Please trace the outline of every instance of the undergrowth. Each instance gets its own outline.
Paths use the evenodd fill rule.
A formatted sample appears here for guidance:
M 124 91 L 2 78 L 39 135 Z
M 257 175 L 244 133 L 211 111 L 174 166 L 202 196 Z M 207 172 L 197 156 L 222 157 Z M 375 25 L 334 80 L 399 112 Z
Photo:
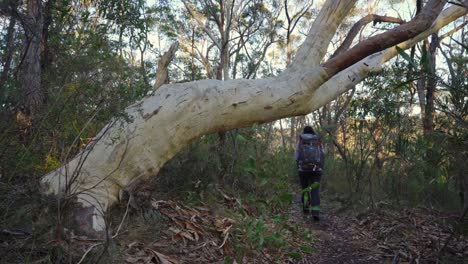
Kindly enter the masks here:
M 131 212 L 126 229 L 132 230 L 127 234 L 123 234 L 121 238 L 127 245 L 138 240 L 154 241 L 160 239 L 171 224 L 171 220 L 152 209 L 150 201 L 162 200 L 176 201 L 190 208 L 209 208 L 207 214 L 217 219 L 229 219 L 232 223 L 226 243 L 227 247 L 223 247 L 223 259 L 230 264 L 234 259 L 240 263 L 250 260 L 261 259 L 267 262 L 280 262 L 286 259 L 298 259 L 314 250 L 306 244 L 314 237 L 309 231 L 305 231 L 291 219 L 291 209 L 294 193 L 298 191 L 297 179 L 292 152 L 272 148 L 257 136 L 253 136 L 252 130 L 247 129 L 232 132 L 228 135 L 231 140 L 221 147 L 217 135 L 204 137 L 179 154 L 163 168 L 159 177 L 139 190 L 137 199 L 140 208 Z M 226 167 L 222 166 L 220 159 L 227 157 Z M 217 235 L 215 226 L 211 232 Z M 178 252 L 167 249 L 166 252 Z M 121 206 L 120 215 L 123 211 Z

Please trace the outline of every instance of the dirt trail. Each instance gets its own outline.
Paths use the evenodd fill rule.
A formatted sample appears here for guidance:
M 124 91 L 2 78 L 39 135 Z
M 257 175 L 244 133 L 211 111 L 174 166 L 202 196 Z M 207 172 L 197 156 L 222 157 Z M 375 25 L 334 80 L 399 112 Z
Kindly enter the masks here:
M 296 263 L 391 263 L 468 263 L 468 238 L 455 233 L 454 228 L 462 226 L 456 220 L 458 215 L 443 213 L 425 208 L 405 209 L 398 211 L 390 208 L 368 211 L 360 214 L 348 213 L 338 213 L 336 208 L 326 201 L 322 206 L 322 217 L 319 223 L 315 222 L 309 217 L 303 215 L 300 203 L 300 197 L 296 197 L 294 205 L 291 210 L 292 220 L 302 224 L 304 228 L 312 231 L 315 238 L 311 244 L 317 251 Z
M 315 222 L 308 216 L 303 216 L 300 200 L 300 196 L 296 195 L 294 204 L 291 210 L 291 220 L 302 224 L 303 228 L 311 230 L 314 237 L 312 243 L 312 247 L 316 249 L 316 253 L 308 256 L 298 262 L 302 264 L 309 263 L 376 263 L 381 259 L 377 256 L 373 256 L 372 252 L 369 248 L 367 241 L 356 239 L 354 230 L 347 224 L 346 215 L 337 216 L 334 212 L 334 208 L 326 204 L 322 206 L 321 222 Z

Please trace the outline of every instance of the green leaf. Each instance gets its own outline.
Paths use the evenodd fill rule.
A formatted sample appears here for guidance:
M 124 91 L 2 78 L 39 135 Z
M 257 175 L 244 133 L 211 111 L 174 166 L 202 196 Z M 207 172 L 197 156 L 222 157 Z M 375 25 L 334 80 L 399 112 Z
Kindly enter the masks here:
M 248 142 L 247 138 L 245 137 L 241 134 L 237 134 L 237 136 L 236 137 L 239 142 Z
M 407 61 L 415 68 L 417 68 L 417 66 L 413 59 L 407 54 L 406 54 L 404 50 L 397 46 L 396 45 L 396 49 L 399 54 L 400 55 Z
M 288 220 L 288 216 L 286 215 L 278 214 L 273 217 L 272 218 L 273 222 L 277 223 L 280 222 L 286 221 Z
M 302 258 L 302 254 L 298 252 L 292 252 L 288 254 L 288 255 L 294 259 L 298 260 Z
M 422 67 L 422 68 L 426 70 L 429 69 L 430 65 L 430 58 L 431 56 L 427 49 L 425 45 L 422 45 L 422 55 L 420 60 L 420 64 Z
M 232 260 L 230 256 L 226 256 L 223 261 L 224 264 L 227 264 L 232 263 Z
M 303 252 L 308 253 L 314 252 L 313 251 L 314 249 L 312 247 L 306 246 L 300 246 L 300 248 Z
M 293 194 L 291 193 L 284 193 L 286 194 L 282 194 L 280 197 L 280 200 L 284 202 L 291 203 L 293 200 Z
M 310 230 L 306 230 L 302 235 L 302 240 L 307 242 L 311 242 L 313 239 L 312 232 Z

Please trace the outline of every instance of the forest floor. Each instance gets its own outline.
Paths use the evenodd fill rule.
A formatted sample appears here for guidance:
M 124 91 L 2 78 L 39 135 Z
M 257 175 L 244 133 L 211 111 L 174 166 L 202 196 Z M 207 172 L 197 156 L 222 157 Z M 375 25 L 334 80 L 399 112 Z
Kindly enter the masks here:
M 334 263 L 468 263 L 468 237 L 459 234 L 461 226 L 466 226 L 467 222 L 460 224 L 457 214 L 449 214 L 422 207 L 398 210 L 382 203 L 382 208 L 364 211 L 360 213 L 343 210 L 340 203 L 323 198 L 323 213 L 320 222 L 313 222 L 309 215 L 304 217 L 297 194 L 290 209 L 290 214 L 284 226 L 296 226 L 297 233 L 289 235 L 274 227 L 273 222 L 266 220 L 264 225 L 258 227 L 258 221 L 250 231 L 242 233 L 242 226 L 235 226 L 236 219 L 214 214 L 210 209 L 201 207 L 190 208 L 172 201 L 161 201 L 152 203 L 154 207 L 171 220 L 166 230 L 159 234 L 159 240 L 146 244 L 140 241 L 130 242 L 123 247 L 125 263 Z M 290 246 L 270 247 L 265 243 L 257 248 L 259 241 L 256 237 L 267 241 L 272 239 L 267 230 L 280 233 Z M 310 240 L 297 239 L 302 234 L 310 234 Z M 243 248 L 243 259 L 236 258 L 239 248 Z M 230 206 L 234 206 L 236 200 L 231 200 Z M 226 200 L 235 199 L 225 196 Z M 239 242 L 245 247 L 239 246 Z
M 188 205 L 172 200 L 147 200 L 145 211 L 131 210 L 127 204 L 121 204 L 114 213 L 114 236 L 105 242 L 76 235 L 69 231 L 66 245 L 61 244 L 64 249 L 73 251 L 71 258 L 65 263 L 161 263 L 165 264 L 192 263 L 345 263 L 468 263 L 468 239 L 467 235 L 468 219 L 460 220 L 460 213 L 449 213 L 423 207 L 398 209 L 389 204 L 381 203 L 374 209 L 362 209 L 358 212 L 351 210 L 341 201 L 326 194 L 322 198 L 322 216 L 320 222 L 313 222 L 309 216 L 304 216 L 300 204 L 300 197 L 296 195 L 288 209 L 274 213 L 268 216 L 255 214 L 251 204 L 246 204 L 218 189 L 219 201 L 206 204 L 195 202 Z M 38 244 L 29 234 L 15 234 L 3 228 L 0 233 L 0 263 L 58 263 L 50 257 L 51 245 L 58 244 L 49 238 L 49 242 Z M 60 250 L 52 254 L 62 254 Z M 28 256 L 25 262 L 24 253 Z
M 311 222 L 312 220 L 301 215 L 299 203 L 293 209 L 296 219 L 311 229 L 317 238 L 312 245 L 317 249 L 315 254 L 310 255 L 297 263 L 430 263 L 468 263 L 468 238 L 461 235 L 456 235 L 455 229 L 461 227 L 457 214 L 443 213 L 423 207 L 398 210 L 391 208 L 368 210 L 358 214 L 348 211 L 338 212 L 337 208 L 332 203 L 325 201 L 324 210 L 321 221 L 317 223 Z

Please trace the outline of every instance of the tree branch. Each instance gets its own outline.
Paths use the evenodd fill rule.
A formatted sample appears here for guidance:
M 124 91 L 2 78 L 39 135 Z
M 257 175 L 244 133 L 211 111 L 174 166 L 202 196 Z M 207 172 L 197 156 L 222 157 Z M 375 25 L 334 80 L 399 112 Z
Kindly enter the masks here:
M 453 34 L 463 28 L 468 24 L 468 21 L 466 21 L 460 25 L 459 26 L 454 28 L 448 32 L 444 34 L 439 37 L 439 41 L 440 41 L 447 37 L 452 35 Z
M 179 46 L 179 42 L 175 42 L 170 46 L 169 50 L 165 52 L 158 62 L 158 65 L 156 79 L 154 86 L 154 90 L 156 90 L 161 86 L 169 82 L 169 78 L 167 69 L 169 65 L 173 59 L 176 52 Z
M 189 3 L 186 1 L 184 0 L 182 1 L 187 10 L 195 21 L 197 22 L 200 28 L 204 31 L 220 50 L 222 49 L 222 45 L 218 39 L 216 39 L 213 33 L 205 24 L 200 18 L 201 15 L 196 12 L 194 7 Z
M 318 65 L 325 55 L 331 40 L 342 21 L 352 8 L 353 8 L 357 0 L 328 0 L 323 6 L 318 16 L 315 20 L 304 42 L 299 49 L 289 70 L 294 71 L 302 67 L 309 67 Z
M 338 72 L 345 69 L 350 66 L 368 56 L 372 54 L 393 46 L 416 36 L 427 29 L 432 24 L 434 20 L 441 11 L 446 1 L 444 0 L 431 0 L 415 18 L 409 22 L 392 29 L 361 42 L 346 52 L 333 58 L 332 58 L 323 64 L 329 74 L 333 75 Z
M 303 112 L 311 112 L 315 110 L 326 102 L 328 102 L 337 97 L 344 92 L 350 89 L 365 78 L 370 72 L 375 72 L 379 71 L 384 63 L 399 54 L 395 46 L 371 55 L 349 67 L 334 76 L 315 90 L 308 104 L 308 109 Z M 430 28 L 413 38 L 399 44 L 398 47 L 402 49 L 407 49 L 411 47 L 456 19 L 467 14 L 467 9 L 456 6 L 452 6 L 441 12 Z
M 369 14 L 361 19 L 353 25 L 345 39 L 341 45 L 334 53 L 330 58 L 333 58 L 349 49 L 352 43 L 357 35 L 364 26 L 371 22 L 374 22 L 374 26 L 377 23 L 385 22 L 402 24 L 406 22 L 405 21 L 401 19 L 392 17 L 375 15 L 376 14 Z

